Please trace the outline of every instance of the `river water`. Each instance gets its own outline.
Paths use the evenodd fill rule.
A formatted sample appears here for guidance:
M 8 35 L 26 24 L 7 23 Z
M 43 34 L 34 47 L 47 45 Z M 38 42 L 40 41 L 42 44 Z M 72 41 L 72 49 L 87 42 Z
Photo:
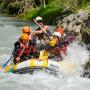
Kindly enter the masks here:
M 90 90 L 90 79 L 81 77 L 81 75 L 83 72 L 82 64 L 83 65 L 87 61 L 89 56 L 89 52 L 83 47 L 80 46 L 76 43 L 74 43 L 70 45 L 68 49 L 68 53 L 66 57 L 64 59 L 68 61 L 69 60 L 70 60 L 77 66 L 77 70 L 72 74 L 73 73 L 66 73 L 62 71 L 62 75 L 61 73 L 59 77 L 56 77 L 53 75 L 48 74 L 42 71 L 43 72 L 36 72 L 32 75 L 29 74 L 19 75 L 14 74 L 10 73 L 4 73 L 0 72 L 0 90 L 57 90 L 55 89 L 60 90 Z M 24 25 L 28 25 L 31 26 L 32 29 L 35 29 L 36 27 L 32 22 L 20 20 L 17 19 L 12 17 L 5 17 L 1 15 L 0 18 L 0 65 L 2 65 L 8 60 L 13 49 L 13 45 L 15 41 L 17 41 L 18 38 L 21 34 L 21 29 Z

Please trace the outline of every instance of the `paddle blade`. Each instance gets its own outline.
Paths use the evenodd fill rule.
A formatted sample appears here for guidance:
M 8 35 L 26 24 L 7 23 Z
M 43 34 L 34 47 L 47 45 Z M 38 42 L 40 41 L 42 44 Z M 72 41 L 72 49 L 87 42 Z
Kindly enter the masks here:
M 11 65 L 9 65 L 5 67 L 5 72 L 11 72 L 13 70 L 13 66 Z
M 0 66 L 0 70 L 1 72 L 3 68 L 1 67 L 3 66 Z
M 3 68 L 6 66 L 11 59 L 11 57 L 4 65 L 3 63 Z

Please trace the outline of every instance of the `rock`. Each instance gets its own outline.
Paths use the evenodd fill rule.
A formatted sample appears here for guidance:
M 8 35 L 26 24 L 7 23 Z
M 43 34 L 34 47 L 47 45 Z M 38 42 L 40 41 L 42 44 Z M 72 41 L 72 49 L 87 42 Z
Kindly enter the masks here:
M 83 40 L 82 36 L 83 37 L 82 35 L 84 34 L 80 33 L 83 32 L 83 29 L 82 29 L 83 26 L 85 28 L 85 27 L 90 27 L 90 19 L 89 18 L 90 18 L 90 13 L 88 11 L 80 10 L 76 13 L 71 14 L 68 16 L 64 18 L 63 19 L 60 23 L 61 26 L 63 26 L 64 29 L 65 29 L 65 31 L 73 31 L 73 32 L 78 33 L 79 36 L 78 36 L 80 39 L 79 40 Z M 90 37 L 88 37 L 90 41 Z M 87 36 L 90 36 L 90 35 L 87 35 Z M 86 38 L 86 40 L 88 39 Z M 85 36 L 84 36 L 85 37 Z M 82 38 L 82 39 L 81 38 Z
M 69 17 L 68 15 L 68 19 L 71 23 L 73 21 L 75 16 L 73 15 L 75 14 L 71 14 Z
M 89 34 L 90 30 L 89 32 L 90 28 L 89 30 L 85 30 L 87 31 L 83 30 L 82 33 L 82 39 L 84 43 L 88 45 L 89 43 L 90 45 L 90 32 Z
M 86 77 L 90 78 L 90 59 L 86 64 L 84 68 L 83 78 L 84 77 Z
M 76 15 L 76 16 L 80 16 L 78 17 L 83 21 L 88 19 L 88 13 L 82 10 L 79 10 L 77 14 Z
M 87 43 L 86 47 L 88 51 L 89 50 L 90 52 L 90 12 L 88 11 L 80 10 L 76 13 L 74 13 L 64 18 L 63 19 L 60 23 L 61 27 L 62 25 L 65 30 L 66 32 L 67 30 L 67 34 L 69 32 L 73 32 L 77 34 L 78 36 L 77 35 L 76 39 L 82 42 L 83 41 L 86 45 Z M 84 69 L 83 77 L 89 77 L 90 79 L 90 59 L 85 66 Z

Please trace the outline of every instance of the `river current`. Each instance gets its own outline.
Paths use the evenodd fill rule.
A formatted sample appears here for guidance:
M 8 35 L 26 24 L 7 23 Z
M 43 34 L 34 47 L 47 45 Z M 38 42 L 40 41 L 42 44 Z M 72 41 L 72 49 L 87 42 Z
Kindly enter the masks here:
M 68 73 L 62 71 L 61 69 L 62 75 L 61 73 L 59 77 L 55 77 L 55 76 L 51 74 L 47 74 L 47 73 L 43 71 L 41 72 L 36 72 L 32 75 L 28 74 L 19 75 L 19 74 L 6 73 L 0 72 L 0 90 L 90 90 L 90 79 L 86 78 L 85 78 L 81 76 L 83 72 L 83 68 L 82 66 L 87 62 L 89 57 L 89 53 L 86 49 L 85 46 L 81 46 L 77 44 L 77 42 L 76 42 L 72 44 L 71 44 L 68 49 L 68 53 L 66 57 L 64 58 L 66 61 L 70 61 L 74 63 L 75 64 L 77 69 L 76 69 L 74 73 L 66 72 Z M 24 25 L 28 25 L 33 29 L 35 30 L 36 26 L 31 22 L 27 21 L 19 20 L 15 18 L 11 17 L 6 17 L 2 15 L 0 17 L 0 65 L 2 65 L 8 60 L 13 49 L 13 45 L 15 41 L 17 41 L 19 36 L 21 35 L 22 31 L 23 30 L 21 30 Z

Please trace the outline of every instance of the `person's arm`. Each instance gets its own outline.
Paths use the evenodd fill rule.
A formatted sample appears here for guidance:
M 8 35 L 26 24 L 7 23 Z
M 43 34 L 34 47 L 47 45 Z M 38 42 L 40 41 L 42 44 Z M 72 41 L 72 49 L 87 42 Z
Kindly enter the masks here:
M 48 30 L 49 32 L 49 27 L 47 25 L 42 28 L 38 28 L 36 31 L 32 32 L 33 34 L 34 35 L 43 33 L 47 33 Z
M 43 30 L 38 30 L 40 31 L 36 31 L 32 32 L 33 35 L 40 34 L 44 32 Z
M 20 43 L 18 41 L 14 44 L 14 48 L 13 55 L 15 58 L 17 56 L 18 48 L 20 47 Z

